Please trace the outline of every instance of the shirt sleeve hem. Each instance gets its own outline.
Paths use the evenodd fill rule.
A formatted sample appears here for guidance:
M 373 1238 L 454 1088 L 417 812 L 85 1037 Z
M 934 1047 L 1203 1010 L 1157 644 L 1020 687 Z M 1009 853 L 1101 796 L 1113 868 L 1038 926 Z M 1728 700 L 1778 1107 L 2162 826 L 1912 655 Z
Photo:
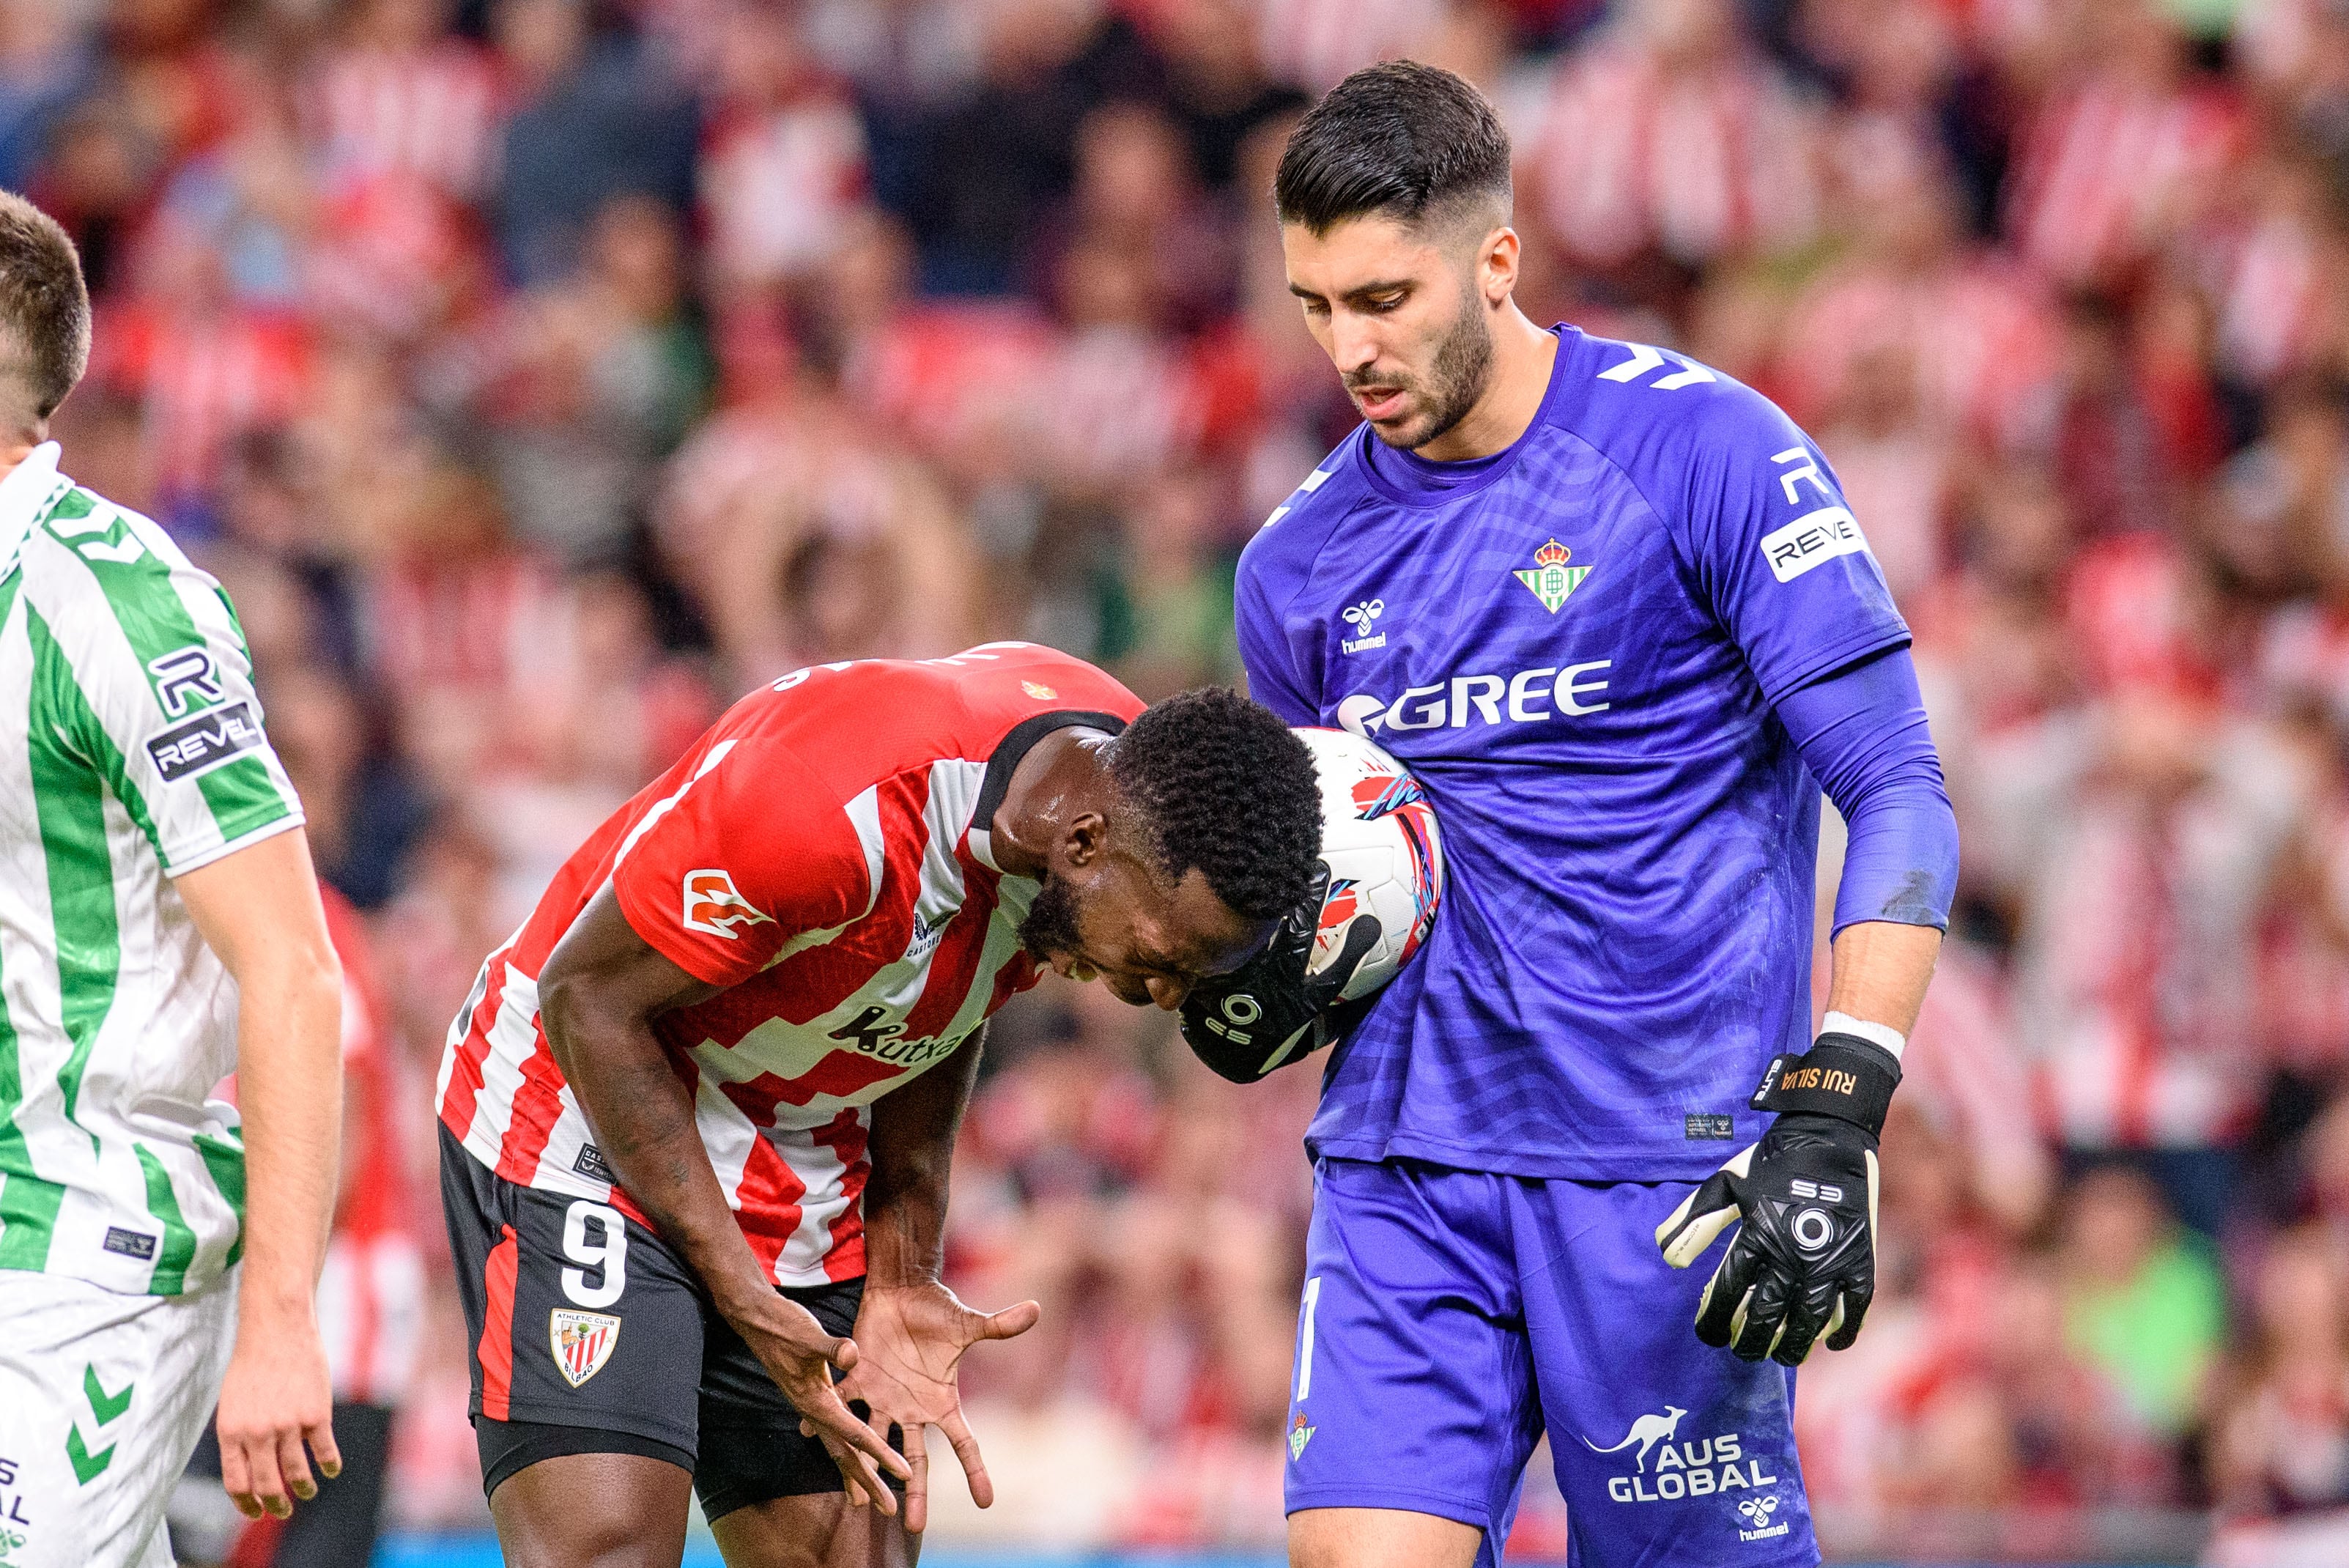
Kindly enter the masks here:
M 188 873 L 216 862 L 238 851 L 292 829 L 305 826 L 305 815 L 298 810 L 292 810 L 237 836 L 182 858 L 163 857 L 165 873 L 175 879 Z
M 717 969 L 709 962 L 707 955 L 693 945 L 662 940 L 668 933 L 653 934 L 660 925 L 640 894 L 633 894 L 626 884 L 616 876 L 612 880 L 615 898 L 625 920 L 640 940 L 700 982 L 726 988 L 740 983 L 748 975 Z
M 1903 625 L 1888 628 L 1877 628 L 1849 640 L 1833 646 L 1795 668 L 1791 673 L 1764 684 L 1764 701 L 1774 706 L 1787 695 L 1839 669 L 1870 656 L 1909 646 L 1914 638 L 1909 628 Z

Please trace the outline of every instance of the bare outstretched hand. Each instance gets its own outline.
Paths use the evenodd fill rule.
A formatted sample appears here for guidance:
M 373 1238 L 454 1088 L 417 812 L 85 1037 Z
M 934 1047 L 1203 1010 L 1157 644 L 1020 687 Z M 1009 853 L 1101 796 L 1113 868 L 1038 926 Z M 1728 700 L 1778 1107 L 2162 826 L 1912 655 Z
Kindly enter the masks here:
M 837 1389 L 841 1399 L 865 1403 L 871 1428 L 885 1434 L 892 1425 L 900 1428 L 910 1473 L 905 1502 L 905 1527 L 917 1535 L 926 1527 L 927 1472 L 926 1428 L 935 1425 L 944 1432 L 964 1470 L 973 1501 L 981 1508 L 991 1506 L 994 1492 L 979 1449 L 962 1415 L 957 1373 L 961 1356 L 977 1342 L 1013 1338 L 1033 1327 L 1041 1314 L 1038 1303 L 1025 1302 L 989 1315 L 970 1309 L 940 1282 L 901 1286 L 867 1285 L 854 1333 L 861 1355 Z

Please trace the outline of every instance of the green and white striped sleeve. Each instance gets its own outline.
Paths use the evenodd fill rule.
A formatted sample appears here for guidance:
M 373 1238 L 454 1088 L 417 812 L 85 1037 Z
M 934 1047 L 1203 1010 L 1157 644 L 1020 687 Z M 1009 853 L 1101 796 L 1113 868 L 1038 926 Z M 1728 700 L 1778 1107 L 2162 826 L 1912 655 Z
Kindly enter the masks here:
M 303 821 L 298 797 L 266 738 L 242 628 L 219 583 L 192 566 L 160 527 L 78 489 L 57 504 L 25 545 L 24 561 L 36 666 L 35 701 L 86 761 L 98 769 L 171 875 L 180 875 Z

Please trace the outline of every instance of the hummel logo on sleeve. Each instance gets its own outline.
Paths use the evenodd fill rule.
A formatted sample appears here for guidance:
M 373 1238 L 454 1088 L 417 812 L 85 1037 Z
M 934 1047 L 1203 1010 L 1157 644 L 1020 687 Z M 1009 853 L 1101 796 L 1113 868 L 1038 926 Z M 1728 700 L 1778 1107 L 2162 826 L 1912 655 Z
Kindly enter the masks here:
M 208 710 L 152 737 L 147 743 L 147 750 L 163 781 L 171 784 L 208 772 L 263 745 L 263 730 L 244 701 L 222 707 Z

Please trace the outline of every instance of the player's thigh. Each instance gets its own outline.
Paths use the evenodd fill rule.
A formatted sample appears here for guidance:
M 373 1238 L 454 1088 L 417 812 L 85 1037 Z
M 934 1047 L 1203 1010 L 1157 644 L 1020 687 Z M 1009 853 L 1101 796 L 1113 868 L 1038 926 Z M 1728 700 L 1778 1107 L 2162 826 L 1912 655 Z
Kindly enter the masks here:
M 10 1272 L 0 1303 L 0 1560 L 14 1568 L 167 1568 L 171 1560 L 162 1517 L 167 1501 L 214 1405 L 233 1332 L 234 1271 L 201 1293 L 177 1297 L 124 1296 L 62 1276 Z
M 660 1461 L 690 1473 L 694 1461 L 703 1345 L 701 1289 L 691 1269 L 653 1231 L 606 1204 L 505 1183 L 447 1137 L 442 1137 L 443 1203 L 468 1334 L 472 1414 L 486 1492 L 493 1499 L 507 1480 L 534 1463 L 593 1452 L 626 1455 Z
M 745 1561 L 878 1563 L 897 1559 L 871 1555 L 904 1535 L 900 1524 L 871 1509 L 839 1511 L 846 1497 L 839 1469 L 820 1441 L 800 1432 L 801 1417 L 731 1325 L 712 1312 L 706 1314 L 699 1400 L 700 1445 L 694 1480 L 697 1495 L 721 1543 L 732 1538 L 750 1551 L 771 1534 L 757 1521 L 770 1518 L 796 1520 L 813 1527 L 838 1518 L 841 1526 L 808 1538 L 838 1556 L 793 1555 L 790 1541 L 773 1547 L 785 1555 Z M 852 1334 L 864 1282 L 854 1279 L 782 1292 L 813 1315 L 828 1334 L 843 1336 Z M 902 1434 L 894 1428 L 884 1436 L 902 1451 Z M 860 1401 L 849 1407 L 860 1418 L 868 1413 Z M 750 1518 L 730 1530 L 728 1521 L 740 1513 Z M 869 1526 L 873 1540 L 859 1546 Z
M 906 1533 L 900 1516 L 885 1515 L 874 1508 L 851 1506 L 843 1490 L 835 1486 L 830 1492 L 781 1497 L 737 1508 L 712 1521 L 712 1531 L 728 1568 L 912 1568 L 917 1560 L 919 1539 Z
M 1288 1521 L 1289 1568 L 1473 1568 L 1478 1561 L 1485 1532 L 1453 1520 L 1407 1511 L 1354 1508 L 1321 1508 L 1291 1513 Z
M 505 1568 L 678 1568 L 684 1552 L 690 1474 L 675 1464 L 633 1453 L 582 1452 L 545 1459 L 518 1470 L 493 1491 L 489 1502 Z
M 1554 1181 L 1525 1184 L 1518 1191 L 1519 1256 L 1526 1262 L 1526 1312 L 1553 1456 L 1578 1562 L 1584 1568 L 1702 1568 L 1730 1562 L 1759 1567 L 1818 1561 L 1791 1430 L 1791 1372 L 1772 1362 L 1747 1363 L 1697 1340 L 1692 1326 L 1699 1299 L 1725 1242 L 1686 1272 L 1665 1266 L 1653 1241 L 1653 1230 L 1692 1189 L 1691 1184 L 1596 1184 Z
M 1318 1166 L 1286 1434 L 1288 1512 L 1369 1510 L 1426 1515 L 1505 1538 L 1525 1464 L 1539 1434 L 1539 1411 L 1500 1191 L 1506 1179 L 1414 1166 L 1327 1160 Z

